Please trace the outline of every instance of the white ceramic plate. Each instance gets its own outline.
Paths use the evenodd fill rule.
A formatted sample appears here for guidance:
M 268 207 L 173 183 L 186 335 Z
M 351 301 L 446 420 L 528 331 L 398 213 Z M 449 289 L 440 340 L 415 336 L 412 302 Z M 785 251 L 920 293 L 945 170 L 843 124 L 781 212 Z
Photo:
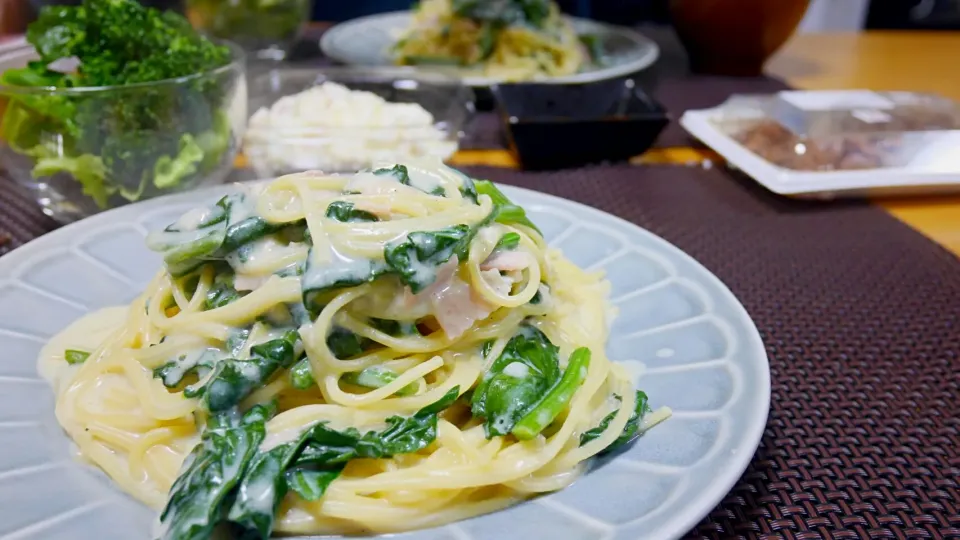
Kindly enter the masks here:
M 639 382 L 654 406 L 669 405 L 675 414 L 615 457 L 607 459 L 568 489 L 502 511 L 442 527 L 392 537 L 407 540 L 440 540 L 548 538 L 558 540 L 670 540 L 685 534 L 723 498 L 746 468 L 762 435 L 769 407 L 770 390 L 769 365 L 758 332 L 742 306 L 716 277 L 671 244 L 628 222 L 583 205 L 528 190 L 504 187 L 505 193 L 525 208 L 550 242 L 581 267 L 606 270 L 620 314 L 613 324 L 608 353 L 613 360 L 640 360 L 648 368 Z M 104 474 L 71 458 L 69 442 L 54 419 L 54 396 L 37 373 L 34 360 L 46 339 L 87 311 L 131 301 L 160 267 L 161 258 L 144 247 L 143 238 L 148 230 L 165 226 L 189 208 L 218 197 L 229 188 L 220 187 L 165 197 L 112 210 L 59 229 L 0 258 L 0 447 L 0 539 L 97 540 L 148 540 L 155 513 L 113 488 Z
M 348 65 L 383 66 L 394 65 L 390 56 L 389 49 L 411 22 L 411 12 L 403 11 L 366 16 L 338 24 L 323 34 L 320 41 L 320 48 L 326 56 Z M 566 83 L 584 83 L 616 78 L 642 70 L 654 63 L 659 55 L 659 48 L 655 42 L 631 29 L 578 18 L 568 17 L 577 34 L 595 34 L 600 40 L 603 48 L 607 53 L 608 65 L 601 67 L 588 67 L 582 72 L 569 76 L 549 78 L 537 82 Z M 486 87 L 503 81 L 488 77 L 467 75 L 463 79 L 465 84 L 474 87 Z

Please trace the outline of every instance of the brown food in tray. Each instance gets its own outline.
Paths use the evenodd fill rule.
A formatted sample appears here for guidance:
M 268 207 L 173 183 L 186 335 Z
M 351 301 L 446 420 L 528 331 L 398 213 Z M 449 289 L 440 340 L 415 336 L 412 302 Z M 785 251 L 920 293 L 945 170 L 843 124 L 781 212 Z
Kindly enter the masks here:
M 889 145 L 890 141 L 888 136 L 881 137 L 874 135 L 856 135 L 834 138 L 818 142 L 798 136 L 775 121 L 764 120 L 735 134 L 734 139 L 762 158 L 776 165 L 790 169 L 812 171 L 867 169 L 883 166 L 883 157 L 880 147 Z
M 894 161 L 903 142 L 903 133 L 927 131 L 957 129 L 957 121 L 952 115 L 929 110 L 921 107 L 903 107 L 890 111 L 882 111 L 883 122 L 868 122 L 854 115 L 831 118 L 833 124 L 826 130 L 839 135 L 817 138 L 801 137 L 773 119 L 757 121 L 738 131 L 733 138 L 750 150 L 769 162 L 788 169 L 810 171 L 851 170 L 870 169 L 896 165 Z

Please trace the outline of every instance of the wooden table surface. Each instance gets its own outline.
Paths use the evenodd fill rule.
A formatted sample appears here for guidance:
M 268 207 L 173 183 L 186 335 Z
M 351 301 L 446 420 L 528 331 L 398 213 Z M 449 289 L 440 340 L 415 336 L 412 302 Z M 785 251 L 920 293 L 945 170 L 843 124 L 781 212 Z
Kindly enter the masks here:
M 768 73 L 782 78 L 793 86 L 803 89 L 834 89 L 863 88 L 875 90 L 900 90 L 933 92 L 960 101 L 960 64 L 956 60 L 960 45 L 960 32 L 940 32 L 872 31 L 861 33 L 805 34 L 795 36 L 767 65 Z M 960 196 L 937 196 L 920 198 L 879 199 L 874 201 L 892 214 L 960 256 Z
M 794 37 L 767 65 L 768 73 L 782 78 L 793 86 L 803 89 L 857 89 L 927 91 L 960 100 L 960 64 L 956 60 L 956 54 L 960 49 L 960 32 L 886 32 L 875 32 L 823 34 L 801 34 Z M 960 256 L 960 196 L 937 196 L 921 198 L 878 199 L 874 201 L 895 216 Z M 634 161 L 638 163 L 688 163 L 718 156 L 689 148 L 655 149 Z M 500 150 L 471 150 L 458 152 L 452 163 L 462 165 L 480 164 L 513 167 L 517 164 L 507 152 Z

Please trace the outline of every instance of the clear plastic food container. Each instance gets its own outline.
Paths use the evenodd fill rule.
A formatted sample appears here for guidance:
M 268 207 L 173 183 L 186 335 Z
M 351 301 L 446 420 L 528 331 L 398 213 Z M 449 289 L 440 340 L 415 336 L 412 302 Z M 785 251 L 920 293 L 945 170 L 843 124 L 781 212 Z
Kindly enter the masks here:
M 905 92 L 877 92 L 861 90 L 836 91 L 787 91 L 769 95 L 735 95 L 717 108 L 687 112 L 681 121 L 685 128 L 733 164 L 777 193 L 824 196 L 949 191 L 960 190 L 960 104 L 936 95 Z
M 257 76 L 250 84 L 250 116 L 243 153 L 259 177 L 271 177 L 307 170 L 321 170 L 325 172 L 353 172 L 379 162 L 437 157 L 446 160 L 457 150 L 463 131 L 473 112 L 474 93 L 457 78 L 437 73 L 422 73 L 403 68 L 337 68 L 317 69 L 279 68 Z

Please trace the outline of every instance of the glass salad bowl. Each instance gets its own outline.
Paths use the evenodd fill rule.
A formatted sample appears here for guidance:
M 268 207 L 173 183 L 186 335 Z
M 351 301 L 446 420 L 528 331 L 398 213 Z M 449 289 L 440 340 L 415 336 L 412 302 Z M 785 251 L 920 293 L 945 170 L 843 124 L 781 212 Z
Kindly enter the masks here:
M 133 202 L 223 181 L 233 166 L 246 125 L 247 101 L 244 55 L 240 47 L 227 43 L 231 50 L 231 61 L 224 66 L 178 78 L 119 86 L 62 88 L 0 85 L 0 161 L 8 176 L 32 192 L 45 213 L 63 223 Z M 0 72 L 23 67 L 39 58 L 32 46 L 26 45 L 0 54 Z
M 407 159 L 438 158 L 444 160 L 452 156 L 474 111 L 474 94 L 460 79 L 441 72 L 418 72 L 408 68 L 318 68 L 275 68 L 250 79 L 250 117 L 244 143 L 243 153 L 252 169 L 262 178 L 315 169 L 330 173 L 353 172 L 386 161 L 401 162 Z

